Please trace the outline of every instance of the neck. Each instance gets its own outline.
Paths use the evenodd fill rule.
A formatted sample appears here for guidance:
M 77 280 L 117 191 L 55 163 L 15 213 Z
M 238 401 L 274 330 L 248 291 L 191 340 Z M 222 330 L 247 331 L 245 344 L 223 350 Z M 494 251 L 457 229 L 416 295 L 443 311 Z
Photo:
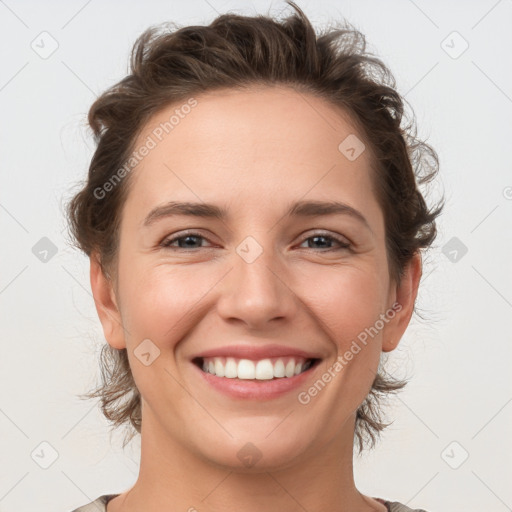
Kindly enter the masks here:
M 327 510 L 339 512 L 365 512 L 387 510 L 384 506 L 361 494 L 355 487 L 353 475 L 353 448 L 354 418 L 331 444 L 313 450 L 313 454 L 301 456 L 285 468 L 266 468 L 262 465 L 244 471 L 238 468 L 220 466 L 194 453 L 175 440 L 149 415 L 142 421 L 141 442 L 141 460 L 139 476 L 134 486 L 127 492 L 112 500 L 108 507 L 108 512 L 129 512 L 139 510 L 160 510 L 196 512 L 204 509 L 210 512 L 228 512 L 239 510 L 246 512 L 295 512 L 300 511 L 319 512 Z

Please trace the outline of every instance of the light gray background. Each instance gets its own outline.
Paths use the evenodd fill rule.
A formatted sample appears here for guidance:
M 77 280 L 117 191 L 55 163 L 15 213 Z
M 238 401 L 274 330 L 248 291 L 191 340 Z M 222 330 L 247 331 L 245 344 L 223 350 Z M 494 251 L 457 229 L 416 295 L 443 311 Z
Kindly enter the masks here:
M 437 149 L 441 160 L 441 178 L 431 190 L 431 200 L 444 191 L 448 203 L 439 223 L 439 237 L 426 262 L 418 304 L 427 319 L 423 322 L 416 316 L 391 360 L 399 375 L 413 377 L 407 389 L 390 402 L 389 417 L 396 419 L 374 452 L 355 462 L 356 481 L 362 492 L 438 512 L 512 511 L 512 444 L 511 321 L 512 294 L 511 255 L 512 180 L 511 165 L 512 73 L 510 63 L 512 47 L 512 1 L 381 1 L 297 1 L 317 27 L 343 15 L 365 34 L 372 47 L 396 75 L 399 91 L 405 95 L 416 113 L 420 133 Z M 0 0 L 0 131 L 2 183 L 0 201 L 2 235 L 0 289 L 2 352 L 0 359 L 0 511 L 66 512 L 103 494 L 123 491 L 134 483 L 138 468 L 138 442 L 122 451 L 120 434 L 109 438 L 107 425 L 93 401 L 81 401 L 75 396 L 91 388 L 98 377 L 97 355 L 104 340 L 90 292 L 88 259 L 66 245 L 62 207 L 77 181 L 84 177 L 94 146 L 84 124 L 86 112 L 96 96 L 126 74 L 129 51 L 136 37 L 149 25 L 169 20 L 183 25 L 208 23 L 219 13 L 230 11 L 249 14 L 283 11 L 284 2 L 208 0 L 125 2 L 72 0 L 47 2 Z M 59 252 L 44 263 L 31 250 L 42 237 L 48 237 Z M 30 45 L 52 48 L 45 30 L 58 42 L 58 49 L 45 60 Z M 467 254 L 448 252 L 453 242 L 467 247 Z M 39 466 L 50 463 L 54 449 L 59 457 L 46 470 Z

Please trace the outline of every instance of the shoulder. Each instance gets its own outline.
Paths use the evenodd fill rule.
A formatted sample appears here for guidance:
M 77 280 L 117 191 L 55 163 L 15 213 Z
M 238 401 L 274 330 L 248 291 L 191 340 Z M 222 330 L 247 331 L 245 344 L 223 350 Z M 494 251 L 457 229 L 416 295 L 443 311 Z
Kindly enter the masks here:
M 119 495 L 115 494 L 110 494 L 108 495 L 104 495 L 100 496 L 92 502 L 82 506 L 70 512 L 106 512 L 106 504 L 112 499 Z

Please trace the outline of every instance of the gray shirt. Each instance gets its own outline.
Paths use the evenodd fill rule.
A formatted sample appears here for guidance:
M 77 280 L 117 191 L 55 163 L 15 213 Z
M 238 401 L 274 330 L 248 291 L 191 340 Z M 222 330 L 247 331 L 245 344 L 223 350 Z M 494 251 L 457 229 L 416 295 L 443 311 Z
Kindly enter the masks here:
M 71 512 L 106 512 L 106 504 L 112 499 L 119 494 L 112 494 L 110 495 L 102 495 L 92 502 L 76 509 Z M 381 498 L 373 498 L 386 506 L 389 512 L 428 512 L 423 509 L 412 509 L 403 504 L 397 502 L 393 502 L 387 501 Z

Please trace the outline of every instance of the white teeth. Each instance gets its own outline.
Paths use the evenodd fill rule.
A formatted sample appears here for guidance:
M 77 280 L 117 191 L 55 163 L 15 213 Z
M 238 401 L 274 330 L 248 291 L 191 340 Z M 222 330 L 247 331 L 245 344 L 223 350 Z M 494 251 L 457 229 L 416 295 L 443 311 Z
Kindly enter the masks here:
M 285 376 L 287 377 L 291 377 L 294 375 L 295 371 L 295 362 L 292 358 L 291 360 L 289 360 L 286 366 L 285 372 Z
M 231 378 L 237 378 L 243 380 L 270 380 L 274 378 L 289 378 L 299 374 L 306 370 L 311 366 L 311 362 L 299 357 L 295 358 L 291 357 L 282 358 L 264 359 L 258 361 L 254 361 L 247 359 L 236 359 L 231 357 L 225 358 L 223 357 L 203 358 L 202 367 L 203 371 L 220 377 Z
M 255 366 L 253 361 L 245 359 L 239 360 L 237 372 L 239 379 L 255 379 Z
M 224 376 L 228 378 L 237 378 L 238 373 L 237 372 L 237 364 L 234 358 L 227 358 L 226 364 L 225 367 L 225 374 Z
M 268 359 L 260 360 L 256 365 L 255 378 L 259 380 L 271 380 L 274 376 L 274 368 L 271 361 Z
M 285 376 L 285 367 L 284 363 L 281 358 L 274 364 L 273 371 L 273 375 L 278 378 L 286 377 Z
M 222 364 L 220 360 L 216 359 L 214 362 L 214 367 L 215 375 L 219 376 L 220 377 L 224 377 L 225 373 L 225 368 L 223 364 Z

